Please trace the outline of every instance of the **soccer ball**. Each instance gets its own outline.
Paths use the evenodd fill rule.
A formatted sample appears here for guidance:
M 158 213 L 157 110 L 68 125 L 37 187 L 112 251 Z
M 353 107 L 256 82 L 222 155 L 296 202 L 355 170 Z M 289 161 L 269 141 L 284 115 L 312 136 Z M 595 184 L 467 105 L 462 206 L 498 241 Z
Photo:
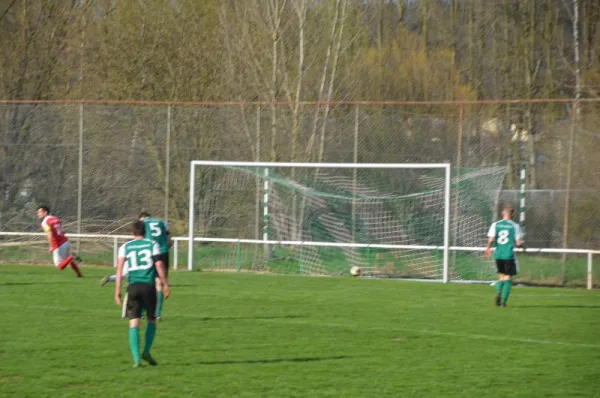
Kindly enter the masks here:
M 360 276 L 362 272 L 359 266 L 353 266 L 350 270 L 350 274 L 353 276 Z

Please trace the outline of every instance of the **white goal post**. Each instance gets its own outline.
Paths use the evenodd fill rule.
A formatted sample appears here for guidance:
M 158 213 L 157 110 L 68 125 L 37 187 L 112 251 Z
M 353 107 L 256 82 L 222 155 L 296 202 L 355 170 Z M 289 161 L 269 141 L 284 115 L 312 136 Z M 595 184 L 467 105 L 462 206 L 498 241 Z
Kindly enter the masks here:
M 323 247 L 333 247 L 345 250 L 372 249 L 442 251 L 440 279 L 446 283 L 449 279 L 450 214 L 451 198 L 451 169 L 449 163 L 299 163 L 220 161 L 197 160 L 190 163 L 189 217 L 187 265 L 189 270 L 193 270 L 195 250 L 193 242 L 243 243 L 257 245 L 286 247 L 295 246 L 316 248 Z M 352 211 L 352 223 L 355 223 L 356 202 L 361 200 L 367 202 L 369 206 L 378 206 L 385 215 L 387 220 L 397 215 L 402 218 L 402 207 L 394 208 L 395 203 L 424 195 L 420 192 L 415 193 L 405 190 L 400 194 L 385 192 L 385 185 L 394 180 L 389 172 L 383 177 L 379 187 L 367 186 L 369 181 L 368 174 L 364 179 L 367 183 L 357 181 L 358 170 L 370 170 L 370 173 L 407 169 L 420 174 L 423 170 L 436 171 L 436 186 L 432 188 L 430 176 L 415 176 L 413 180 L 425 181 L 428 196 L 418 203 L 419 208 L 435 207 L 436 220 L 442 219 L 442 225 L 429 221 L 428 229 L 442 229 L 443 240 L 437 244 L 402 244 L 376 241 L 362 242 L 354 241 L 355 226 L 341 225 L 349 222 L 349 215 Z M 220 181 L 225 179 L 249 186 L 249 181 L 256 181 L 256 188 L 262 182 L 263 186 L 262 209 L 264 222 L 262 239 L 248 239 L 238 236 L 197 236 L 197 222 L 196 215 L 198 211 L 198 176 L 204 179 L 213 178 L 208 186 L 200 186 L 202 195 L 223 185 Z M 306 240 L 304 235 L 299 234 L 297 239 L 279 236 L 279 239 L 271 239 L 268 233 L 271 181 L 279 177 L 278 183 L 288 190 L 279 196 L 281 201 L 288 201 L 280 208 L 300 208 L 298 197 L 303 196 L 305 205 L 307 195 L 313 200 L 340 200 L 336 205 L 336 219 L 328 214 L 321 215 L 331 223 L 324 233 L 335 235 L 340 228 L 348 229 L 339 241 Z M 227 194 L 204 199 L 205 206 L 212 209 L 219 200 L 229 200 L 227 196 L 236 195 L 241 189 L 230 187 Z M 296 171 L 301 169 L 308 175 L 318 177 L 319 181 L 313 185 L 293 179 Z M 217 182 L 214 177 L 199 176 L 198 168 L 217 170 L 223 170 Z M 365 222 L 377 223 L 381 215 L 373 216 L 374 209 L 364 216 Z M 223 177 L 228 173 L 247 173 L 248 181 L 238 182 L 241 177 Z M 276 177 L 269 175 L 270 171 L 281 170 L 286 176 Z M 338 188 L 343 185 L 342 194 L 327 190 L 330 185 Z M 348 217 L 340 221 L 340 207 L 348 211 Z M 397 228 L 398 221 L 393 219 L 387 229 Z M 292 218 L 296 221 L 295 214 L 290 216 L 283 213 L 282 218 Z M 435 195 L 437 202 L 431 205 L 431 195 Z M 326 174 L 330 172 L 338 172 L 344 176 Z M 207 220 L 199 220 L 205 224 L 209 224 Z M 352 172 L 352 176 L 348 176 L 348 170 Z M 317 191 L 321 186 L 325 191 Z M 321 210 L 329 205 L 322 205 Z M 351 233 L 353 239 L 348 239 Z

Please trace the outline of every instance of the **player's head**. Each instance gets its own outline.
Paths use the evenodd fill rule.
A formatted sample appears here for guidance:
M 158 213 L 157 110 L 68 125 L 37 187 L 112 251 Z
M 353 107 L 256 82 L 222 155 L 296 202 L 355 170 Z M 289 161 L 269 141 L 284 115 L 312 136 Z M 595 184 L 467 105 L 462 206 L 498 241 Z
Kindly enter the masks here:
M 142 212 L 142 214 L 141 212 L 138 218 L 139 220 L 143 220 L 147 218 L 150 218 L 150 214 L 146 212 Z
M 501 213 L 503 218 L 508 219 L 512 218 L 514 211 L 513 207 L 510 205 L 504 205 L 502 208 Z
M 37 207 L 37 214 L 39 218 L 45 218 L 50 212 L 50 211 L 49 207 L 45 205 L 42 205 Z
M 138 220 L 133 223 L 132 230 L 134 236 L 137 237 L 144 237 L 145 235 L 145 224 L 141 221 Z

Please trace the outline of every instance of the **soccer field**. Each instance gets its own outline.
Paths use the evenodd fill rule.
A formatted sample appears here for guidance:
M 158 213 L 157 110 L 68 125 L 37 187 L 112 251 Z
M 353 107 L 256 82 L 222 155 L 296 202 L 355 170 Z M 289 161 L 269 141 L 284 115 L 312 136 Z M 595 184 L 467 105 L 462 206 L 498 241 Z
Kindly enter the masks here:
M 575 289 L 514 287 L 508 308 L 493 307 L 494 288 L 488 286 L 427 283 L 401 281 L 221 273 L 171 272 L 172 296 L 165 302 L 163 322 L 159 324 L 153 352 L 159 366 L 133 369 L 128 344 L 127 321 L 120 319 L 120 309 L 113 302 L 113 284 L 100 288 L 98 280 L 113 269 L 84 267 L 85 279 L 76 279 L 70 269 L 60 272 L 49 266 L 2 266 L 0 284 L 0 396 L 11 397 L 92 397 L 206 396 L 211 397 L 320 397 L 435 397 L 450 396 L 473 397 L 549 397 L 600 396 L 600 292 Z

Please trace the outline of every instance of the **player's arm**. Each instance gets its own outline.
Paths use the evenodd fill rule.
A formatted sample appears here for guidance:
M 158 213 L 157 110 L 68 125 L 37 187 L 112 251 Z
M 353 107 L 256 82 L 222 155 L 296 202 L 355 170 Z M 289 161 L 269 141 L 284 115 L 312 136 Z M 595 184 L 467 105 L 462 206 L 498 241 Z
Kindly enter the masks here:
M 49 251 L 51 252 L 53 251 L 52 246 L 53 248 L 53 235 L 51 230 L 47 230 L 46 235 L 49 247 Z
M 169 249 L 171 249 L 173 245 L 173 243 L 168 225 L 166 222 L 164 223 L 165 233 L 167 237 L 167 240 Z
M 121 288 L 122 276 L 124 265 L 126 258 L 124 253 L 123 246 L 119 252 L 117 263 L 116 279 L 115 288 L 115 293 L 114 298 L 117 305 L 121 306 Z
M 488 237 L 487 247 L 486 245 L 485 253 L 484 253 L 486 257 L 490 257 L 491 255 L 491 248 L 495 240 L 495 237 L 490 237 L 489 239 Z
M 173 245 L 173 241 L 172 240 L 171 235 L 168 229 L 167 228 L 166 233 L 165 231 L 168 247 L 170 249 L 171 249 Z
M 496 231 L 495 224 L 496 223 L 492 224 L 488 232 L 488 238 L 487 245 L 484 252 L 485 257 L 490 257 L 491 255 L 491 248 L 492 246 L 495 241 L 496 235 Z
M 169 297 L 170 293 L 170 291 L 168 283 L 166 276 L 165 265 L 163 261 L 159 260 L 155 262 L 155 264 L 158 275 L 158 277 L 161 283 L 162 287 L 163 294 L 165 299 Z
M 516 235 L 515 243 L 517 248 L 524 248 L 523 236 L 522 231 L 519 225 L 517 224 L 515 237 Z
M 50 253 L 52 251 L 53 243 L 53 236 L 51 227 L 44 221 L 43 225 L 42 223 L 42 228 L 45 233 L 46 231 L 46 235 L 49 246 L 49 249 Z
M 167 280 L 166 273 L 166 266 L 163 261 L 159 258 L 160 252 L 159 245 L 156 243 L 154 243 L 153 248 L 153 254 L 155 265 L 156 270 L 160 281 L 162 286 L 163 294 L 165 299 L 169 297 L 170 291 Z

